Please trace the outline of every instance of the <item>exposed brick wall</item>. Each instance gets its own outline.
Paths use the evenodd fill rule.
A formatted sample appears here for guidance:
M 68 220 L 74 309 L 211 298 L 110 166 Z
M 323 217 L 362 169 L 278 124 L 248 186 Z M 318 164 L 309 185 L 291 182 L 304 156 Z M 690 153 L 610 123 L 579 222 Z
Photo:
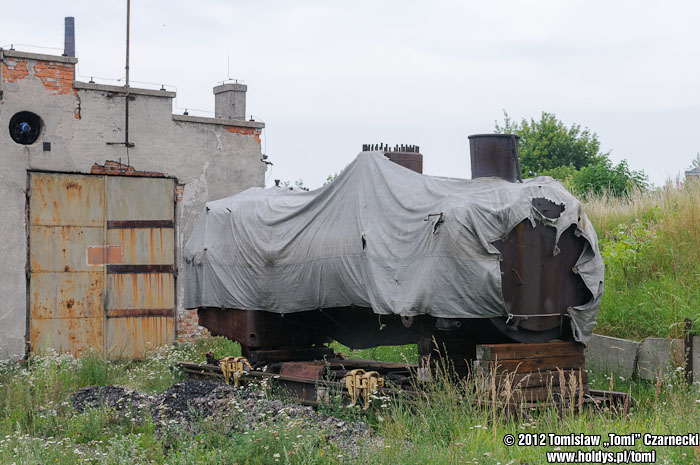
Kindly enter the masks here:
M 198 316 L 196 310 L 183 309 L 178 311 L 177 320 L 177 339 L 182 342 L 200 336 L 209 334 L 208 329 L 198 326 Z
M 38 61 L 34 67 L 34 75 L 39 78 L 46 89 L 53 95 L 63 95 L 72 94 L 77 97 L 77 89 L 73 88 L 74 74 L 74 64 L 66 63 L 61 63 L 46 61 Z
M 53 95 L 65 95 L 72 94 L 77 96 L 77 89 L 73 88 L 74 74 L 74 64 L 49 61 L 36 61 L 32 71 L 27 65 L 27 59 L 19 58 L 5 57 L 2 67 L 2 74 L 4 79 L 8 82 L 15 82 L 26 78 L 30 76 L 34 76 L 40 79 L 45 88 Z
M 176 202 L 180 203 L 182 201 L 185 188 L 185 184 L 179 183 L 177 183 L 176 188 Z
M 15 82 L 22 79 L 26 78 L 29 74 L 26 63 L 26 60 L 22 59 L 7 58 L 7 56 L 2 63 L 2 73 L 3 79 L 9 82 Z
M 249 135 L 253 135 L 256 141 L 260 146 L 261 142 L 261 131 L 260 129 L 231 126 L 225 126 L 225 128 L 228 132 L 236 134 Z
M 143 171 L 138 171 L 132 166 L 108 159 L 103 166 L 96 163 L 92 166 L 91 171 L 92 174 L 118 175 L 127 176 L 163 177 L 165 177 L 163 173 Z
M 5 81 L 10 82 L 16 82 L 31 76 L 37 77 L 48 91 L 53 95 L 74 95 L 77 99 L 78 95 L 78 90 L 73 87 L 75 65 L 70 63 L 63 63 L 51 61 L 37 61 L 33 67 L 28 67 L 27 63 L 27 59 L 19 58 L 5 57 L 1 64 L 2 68 L 2 76 Z M 81 119 L 79 109 L 74 110 L 74 119 Z

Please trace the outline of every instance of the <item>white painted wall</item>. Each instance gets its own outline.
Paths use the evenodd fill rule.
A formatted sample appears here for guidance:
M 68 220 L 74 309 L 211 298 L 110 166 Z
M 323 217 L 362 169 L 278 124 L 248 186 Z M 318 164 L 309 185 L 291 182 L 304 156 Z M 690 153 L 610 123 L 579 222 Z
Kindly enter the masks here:
M 38 61 L 46 56 L 18 52 L 0 51 L 0 60 L 25 60 L 29 73 L 24 79 L 8 82 L 7 76 L 0 76 L 0 165 L 0 281 L 0 358 L 18 358 L 24 356 L 27 316 L 27 299 L 25 271 L 27 252 L 27 235 L 25 218 L 27 177 L 28 170 L 42 170 L 60 172 L 89 173 L 94 163 L 104 164 L 107 159 L 127 163 L 125 146 L 106 144 L 124 140 L 124 97 L 113 93 L 123 91 L 121 87 L 76 83 L 77 94 L 53 95 L 33 72 Z M 171 115 L 173 92 L 133 89 L 134 100 L 130 102 L 129 139 L 136 145 L 129 149 L 129 164 L 139 171 L 160 172 L 185 184 L 182 200 L 177 207 L 177 252 L 178 272 L 182 276 L 181 249 L 206 201 L 229 196 L 253 186 L 264 186 L 265 165 L 261 161 L 261 147 L 254 134 L 241 134 L 234 131 L 262 130 L 264 124 L 252 122 L 178 116 Z M 40 116 L 44 123 L 44 131 L 36 143 L 26 146 L 15 143 L 9 135 L 9 119 L 18 111 L 31 111 Z M 177 288 L 178 312 L 182 311 L 182 282 L 180 278 Z M 75 62 L 75 58 L 53 57 L 52 61 L 66 63 Z M 51 151 L 43 151 L 43 142 L 51 142 Z M 80 120 L 74 113 L 80 105 Z

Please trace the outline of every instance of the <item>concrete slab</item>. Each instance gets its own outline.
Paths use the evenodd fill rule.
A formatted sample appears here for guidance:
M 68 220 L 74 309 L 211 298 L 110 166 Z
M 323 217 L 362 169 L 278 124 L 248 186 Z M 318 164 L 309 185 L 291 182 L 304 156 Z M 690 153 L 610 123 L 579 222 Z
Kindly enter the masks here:
M 683 361 L 684 343 L 682 339 L 648 338 L 641 343 L 638 354 L 637 365 L 637 370 L 636 374 L 639 378 L 649 380 L 656 380 L 660 369 L 663 377 L 673 372 L 677 366 L 684 366 Z
M 640 343 L 635 341 L 605 336 L 594 334 L 585 350 L 586 368 L 591 370 L 608 373 L 612 371 L 615 375 L 630 378 L 634 375 L 637 353 Z

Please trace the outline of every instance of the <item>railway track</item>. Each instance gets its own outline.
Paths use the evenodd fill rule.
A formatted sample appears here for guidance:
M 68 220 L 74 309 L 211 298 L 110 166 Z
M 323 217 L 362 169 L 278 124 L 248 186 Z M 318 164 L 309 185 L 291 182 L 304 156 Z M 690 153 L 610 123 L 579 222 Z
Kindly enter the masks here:
M 178 367 L 190 378 L 215 379 L 236 384 L 261 382 L 271 387 L 282 391 L 302 404 L 317 407 L 340 395 L 346 403 L 358 404 L 365 408 L 371 407 L 371 399 L 378 399 L 383 402 L 390 399 L 413 400 L 421 394 L 426 395 L 430 390 L 420 388 L 430 381 L 419 381 L 421 371 L 417 365 L 354 359 L 330 359 L 322 361 L 287 362 L 272 364 L 264 369 L 253 369 L 243 366 L 241 370 L 226 373 L 221 364 L 205 363 L 177 362 Z M 530 401 L 494 400 L 489 388 L 483 390 L 482 394 L 470 397 L 475 405 L 496 407 L 510 413 L 521 413 L 551 407 L 560 409 L 575 408 L 588 408 L 607 409 L 625 415 L 633 403 L 629 393 L 590 389 L 586 389 L 586 394 L 572 402 L 568 399 L 559 397 L 557 387 L 550 387 L 550 394 L 546 400 Z M 500 395 L 503 389 L 499 387 L 494 391 Z

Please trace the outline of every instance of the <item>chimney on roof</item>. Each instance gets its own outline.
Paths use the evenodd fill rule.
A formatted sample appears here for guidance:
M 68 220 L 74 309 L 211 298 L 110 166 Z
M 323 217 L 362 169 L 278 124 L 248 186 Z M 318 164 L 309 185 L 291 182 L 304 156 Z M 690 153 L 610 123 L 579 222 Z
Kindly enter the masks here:
M 246 104 L 246 99 L 247 85 L 236 83 L 216 86 L 213 90 L 215 97 L 215 114 L 216 118 L 240 120 L 245 120 Z
M 65 17 L 64 50 L 63 56 L 75 57 L 75 34 L 74 17 Z

